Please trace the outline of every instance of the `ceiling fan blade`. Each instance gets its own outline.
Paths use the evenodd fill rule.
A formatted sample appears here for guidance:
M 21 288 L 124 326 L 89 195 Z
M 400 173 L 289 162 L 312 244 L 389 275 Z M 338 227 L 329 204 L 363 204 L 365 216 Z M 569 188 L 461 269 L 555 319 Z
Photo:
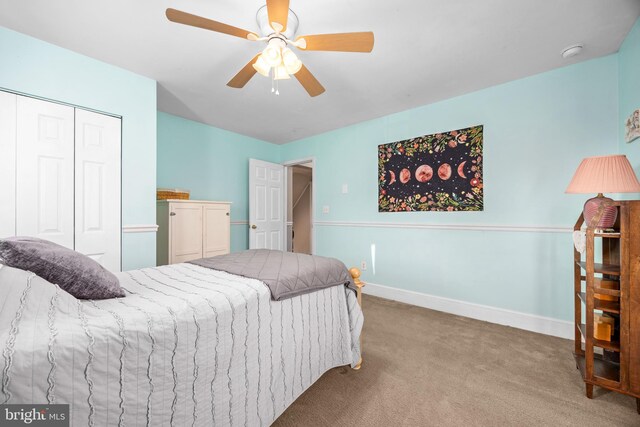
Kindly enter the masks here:
M 267 0 L 266 2 L 269 21 L 269 24 L 273 27 L 272 23 L 274 22 L 280 24 L 283 28 L 278 32 L 283 32 L 286 30 L 287 26 L 289 7 L 289 0 Z M 274 30 L 278 30 L 275 27 Z
M 302 85 L 312 98 L 325 92 L 325 89 L 319 82 L 303 64 L 301 69 L 294 75 Z
M 373 32 L 355 32 L 351 33 L 341 33 L 313 35 L 300 36 L 296 38 L 296 42 L 300 42 L 304 39 L 305 46 L 300 46 L 300 48 L 305 50 L 326 51 L 361 52 L 371 52 L 374 44 L 374 36 Z
M 166 16 L 170 21 L 209 30 L 234 36 L 247 39 L 254 40 L 258 38 L 256 34 L 249 31 L 212 20 L 185 12 L 170 8 L 166 9 Z
M 229 86 L 235 88 L 243 88 L 248 82 L 256 73 L 256 71 L 252 66 L 261 54 L 259 53 L 240 70 L 227 84 Z

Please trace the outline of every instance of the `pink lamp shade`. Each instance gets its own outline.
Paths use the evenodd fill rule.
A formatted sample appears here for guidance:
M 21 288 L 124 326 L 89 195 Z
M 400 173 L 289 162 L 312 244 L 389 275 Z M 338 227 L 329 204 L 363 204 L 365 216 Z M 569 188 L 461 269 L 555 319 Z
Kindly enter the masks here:
M 610 155 L 585 158 L 579 166 L 565 192 L 570 193 L 598 193 L 597 197 L 588 200 L 585 204 L 583 213 L 587 226 L 599 228 L 612 228 L 617 217 L 617 208 L 609 205 L 614 201 L 612 199 L 603 197 L 602 193 L 617 193 L 640 192 L 640 184 L 630 163 L 625 155 Z
M 590 157 L 583 159 L 565 192 L 568 193 L 617 193 L 640 192 L 640 184 L 631 165 L 625 155 L 612 155 L 610 156 L 604 156 Z

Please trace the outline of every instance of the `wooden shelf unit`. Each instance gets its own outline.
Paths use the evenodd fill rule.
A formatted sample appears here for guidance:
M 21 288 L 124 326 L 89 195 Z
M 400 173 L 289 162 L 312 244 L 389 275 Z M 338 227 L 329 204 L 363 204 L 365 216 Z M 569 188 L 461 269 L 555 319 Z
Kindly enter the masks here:
M 595 273 L 606 274 L 616 276 L 620 276 L 621 272 L 620 266 L 618 265 L 609 264 L 593 263 L 593 269 Z M 586 270 L 587 268 L 587 261 L 580 261 L 576 263 L 583 269 Z
M 603 360 L 601 355 L 597 354 L 594 357 L 594 370 L 596 377 L 602 378 L 613 383 L 619 383 L 619 376 L 620 368 L 618 363 Z M 584 355 L 574 354 L 574 356 L 578 368 L 584 378 L 585 377 L 586 367 L 585 359 Z
M 605 312 L 619 314 L 620 312 L 620 305 L 619 301 L 606 301 L 595 299 L 594 302 L 594 309 Z M 587 302 L 586 292 L 580 292 L 579 296 L 585 306 Z M 596 293 L 598 288 L 597 287 L 595 291 Z
M 610 350 L 618 352 L 620 351 L 620 345 L 619 341 L 613 340 L 609 341 L 593 338 L 593 346 L 600 348 Z M 583 340 L 586 340 L 587 335 L 586 326 L 585 324 L 578 325 L 578 330 L 580 331 Z
M 640 200 L 636 201 L 617 201 L 613 204 L 618 208 L 618 216 L 613 232 L 602 232 L 589 227 L 586 228 L 586 249 L 583 257 L 574 247 L 575 344 L 574 355 L 577 367 L 585 383 L 587 398 L 593 398 L 593 385 L 625 394 L 636 398 L 637 410 L 640 415 Z M 601 312 L 615 317 L 616 332 L 611 341 L 599 340 L 594 337 L 594 312 Z M 618 289 L 606 289 L 601 287 L 603 279 L 618 282 Z M 594 297 L 595 293 L 617 297 L 618 301 L 606 301 Z M 581 230 L 585 219 L 581 214 L 574 227 L 575 231 Z M 596 240 L 601 248 L 601 262 L 596 264 Z M 611 356 L 618 354 L 619 360 Z

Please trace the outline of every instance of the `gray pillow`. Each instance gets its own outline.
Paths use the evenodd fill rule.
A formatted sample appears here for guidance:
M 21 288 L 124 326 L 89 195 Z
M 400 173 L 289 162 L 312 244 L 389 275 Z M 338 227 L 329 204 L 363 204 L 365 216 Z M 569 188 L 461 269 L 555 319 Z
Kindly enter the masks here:
M 125 296 L 116 276 L 92 259 L 82 254 L 49 241 L 32 237 L 12 237 L 0 240 L 0 262 L 10 267 L 31 271 L 45 280 L 56 284 L 69 293 L 79 299 L 104 299 Z

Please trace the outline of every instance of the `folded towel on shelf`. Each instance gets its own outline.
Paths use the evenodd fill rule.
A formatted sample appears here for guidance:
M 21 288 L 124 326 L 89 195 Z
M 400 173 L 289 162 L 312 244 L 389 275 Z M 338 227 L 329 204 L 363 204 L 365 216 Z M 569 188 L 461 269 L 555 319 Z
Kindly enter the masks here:
M 578 230 L 573 232 L 573 240 L 575 248 L 580 254 L 584 253 L 586 249 L 586 232 L 582 230 Z

